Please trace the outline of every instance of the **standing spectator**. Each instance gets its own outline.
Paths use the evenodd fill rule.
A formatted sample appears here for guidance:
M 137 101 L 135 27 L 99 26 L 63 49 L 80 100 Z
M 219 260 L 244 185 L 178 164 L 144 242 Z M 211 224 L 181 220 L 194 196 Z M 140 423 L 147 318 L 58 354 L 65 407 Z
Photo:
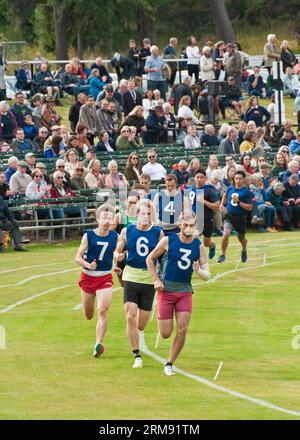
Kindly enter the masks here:
M 128 58 L 132 60 L 135 64 L 137 69 L 138 69 L 139 53 L 139 52 L 136 47 L 136 43 L 135 40 L 131 39 L 129 42 Z
M 266 109 L 266 108 L 259 105 L 259 102 L 257 97 L 255 96 L 251 96 L 249 100 L 248 107 L 245 112 L 244 117 L 244 121 L 246 122 L 250 121 L 254 121 L 257 127 L 261 127 L 267 123 L 270 118 L 270 114 Z
M 128 89 L 122 96 L 122 105 L 125 118 L 137 105 L 141 106 L 142 104 L 142 98 L 139 92 L 134 89 L 135 85 L 133 80 L 129 80 L 128 83 Z
M 172 170 L 171 174 L 173 174 L 176 176 L 178 185 L 186 185 L 188 182 L 190 175 L 188 171 L 187 170 L 188 165 L 186 161 L 184 160 L 180 160 L 178 164 L 178 165 L 177 169 Z
M 30 175 L 26 174 L 27 164 L 25 161 L 19 161 L 17 166 L 17 170 L 11 177 L 9 183 L 11 190 L 15 192 L 21 194 L 25 194 L 27 186 L 31 182 L 31 178 Z
M 266 90 L 264 86 L 264 82 L 262 77 L 260 74 L 260 68 L 259 66 L 255 66 L 253 70 L 253 73 L 249 75 L 247 79 L 248 87 L 248 92 L 249 96 L 255 96 L 263 98 L 267 97 L 266 96 Z
M 208 81 L 215 80 L 215 64 L 213 59 L 212 56 L 211 50 L 209 46 L 204 46 L 202 50 L 203 55 L 202 55 L 200 60 L 201 78 L 202 82 Z
M 4 252 L 3 251 L 2 242 L 2 231 L 8 231 L 14 241 L 15 251 L 28 251 L 21 246 L 21 236 L 17 221 L 12 215 L 8 209 L 2 197 L 0 195 L 0 241 L 1 239 L 0 248 L 0 253 Z
M 8 184 L 9 184 L 11 177 L 17 170 L 18 162 L 18 158 L 15 156 L 10 156 L 8 160 L 8 166 L 5 171 L 4 173 L 5 175 L 5 183 Z
M 283 72 L 285 72 L 287 67 L 293 68 L 293 67 L 297 62 L 296 56 L 294 54 L 290 47 L 290 45 L 288 41 L 287 40 L 283 40 L 280 47 L 281 48 L 280 59 L 282 61 L 283 65 Z
M 163 58 L 167 60 L 170 59 L 176 59 L 177 57 L 176 52 L 177 42 L 178 44 L 177 38 L 173 37 L 171 37 L 169 43 L 169 45 L 164 48 L 163 51 Z M 171 76 L 169 81 L 168 82 L 171 87 L 172 87 L 175 81 L 177 70 L 177 62 L 167 62 L 167 63 L 171 70 Z
M 86 183 L 89 189 L 102 188 L 104 187 L 105 181 L 105 175 L 101 173 L 101 164 L 99 160 L 95 159 L 94 159 L 92 160 L 91 160 L 88 166 L 88 172 L 85 178 Z
M 238 50 L 235 48 L 233 43 L 228 43 L 226 47 L 226 53 L 224 57 L 224 62 L 225 70 L 227 74 L 227 77 L 232 76 L 235 78 L 236 85 L 241 88 L 242 72 L 242 58 Z
M 18 128 L 16 133 L 16 137 L 12 142 L 12 147 L 14 154 L 19 154 L 23 152 L 27 152 L 32 151 L 32 145 L 30 140 L 29 139 L 25 139 L 25 135 L 23 130 L 22 128 Z
M 112 189 L 115 188 L 127 188 L 129 185 L 124 175 L 118 171 L 118 165 L 116 161 L 112 160 L 108 163 L 107 167 L 110 173 L 106 176 L 105 181 L 105 187 Z
M 187 134 L 185 138 L 184 139 L 184 144 L 186 149 L 192 149 L 199 148 L 200 146 L 200 139 L 197 133 L 197 130 L 195 126 L 194 125 L 190 125 L 187 129 Z
M 150 50 L 152 55 L 148 57 L 145 64 L 145 72 L 148 73 L 148 88 L 151 88 L 152 90 L 156 89 L 160 90 L 162 99 L 166 100 L 165 89 L 165 81 L 163 75 L 163 70 L 164 62 L 163 58 L 159 54 L 159 48 L 156 46 L 151 46 Z
M 14 115 L 9 109 L 8 105 L 6 101 L 1 101 L 0 104 L 0 140 L 6 141 L 10 144 L 12 140 L 16 134 L 18 125 L 16 119 Z
M 237 139 L 238 135 L 236 128 L 232 127 L 228 129 L 226 138 L 221 141 L 218 150 L 218 154 L 227 155 L 235 154 L 239 154 L 240 152 L 238 141 Z
M 188 74 L 192 79 L 194 74 L 195 82 L 196 84 L 199 80 L 199 65 L 201 56 L 197 42 L 196 38 L 194 36 L 190 36 L 187 40 L 186 55 L 187 53 L 188 62 L 187 66 L 188 70 Z
M 144 144 L 152 144 L 164 142 L 166 138 L 166 126 L 164 125 L 163 110 L 162 106 L 155 106 L 154 111 L 150 112 L 150 113 L 145 122 L 147 130 L 143 132 L 143 140 Z
M 0 101 L 7 99 L 6 98 L 6 86 L 4 76 L 5 76 L 6 66 L 6 62 L 4 58 L 3 50 L 3 46 L 1 44 L 0 47 Z
M 280 54 L 277 53 L 275 45 L 276 39 L 276 35 L 274 34 L 269 34 L 267 37 L 267 42 L 264 47 L 264 58 L 263 63 L 264 61 L 264 67 L 266 67 L 270 73 L 273 63 L 273 61 L 277 61 L 280 60 Z
M 101 101 L 101 108 L 97 110 L 96 111 L 97 117 L 98 117 L 101 128 L 101 130 L 104 130 L 108 132 L 111 137 L 112 137 L 113 133 L 113 129 L 108 111 L 109 106 L 109 102 L 105 99 Z
M 87 99 L 86 95 L 83 93 L 79 93 L 77 97 L 77 99 L 75 103 L 71 105 L 69 112 L 69 116 L 68 118 L 70 122 L 70 126 L 72 131 L 74 132 L 76 131 L 76 127 L 79 119 L 79 115 L 81 106 L 86 103 Z
M 145 98 L 142 100 L 142 104 L 144 109 L 144 116 L 146 119 L 149 115 L 150 111 L 154 109 L 155 105 L 154 94 L 152 89 L 148 89 L 145 94 Z
M 147 156 L 148 162 L 144 165 L 142 169 L 142 173 L 150 176 L 151 180 L 160 180 L 164 179 L 166 175 L 166 171 L 164 167 L 159 163 L 157 163 L 157 155 L 155 149 L 151 149 L 147 151 Z
M 136 67 L 134 62 L 129 58 L 120 54 L 120 53 L 116 52 L 113 57 L 110 61 L 110 65 L 114 68 L 115 68 L 117 76 L 119 82 L 123 79 L 128 79 L 136 74 Z
M 94 145 L 94 137 L 100 132 L 102 128 L 98 117 L 96 111 L 94 96 L 88 95 L 86 104 L 82 105 L 80 109 L 79 118 L 79 123 L 83 124 L 86 127 L 87 131 L 86 135 L 92 145 Z
M 224 55 L 225 44 L 224 41 L 220 41 L 216 43 L 214 48 L 213 51 L 213 59 L 215 63 L 216 67 L 215 73 L 216 77 L 216 80 L 218 80 L 222 71 L 223 71 L 224 67 L 223 61 Z
M 25 98 L 23 93 L 21 92 L 17 92 L 15 96 L 16 96 L 16 101 L 14 105 L 10 108 L 10 110 L 14 115 L 16 119 L 18 127 L 19 127 L 23 128 L 24 124 L 24 117 L 27 115 L 32 115 L 32 113 L 28 106 L 24 104 Z
M 150 48 L 151 46 L 151 42 L 149 38 L 144 38 L 143 41 L 143 46 L 140 50 L 139 52 L 140 68 L 140 72 L 138 73 L 142 74 L 146 72 L 145 71 L 144 69 L 147 58 L 152 55 L 151 54 Z
M 128 156 L 124 172 L 124 174 L 127 180 L 130 181 L 134 180 L 135 181 L 139 181 L 140 178 L 142 173 L 139 155 L 134 152 Z
M 191 84 L 192 80 L 191 76 L 187 76 L 183 78 L 183 83 L 178 86 L 175 92 L 174 111 L 176 115 L 178 112 L 179 104 L 183 96 L 189 96 L 191 99 L 191 103 L 192 101 L 192 95 Z
M 288 203 L 291 210 L 291 217 L 293 226 L 297 226 L 300 221 L 300 195 L 299 176 L 296 174 L 292 174 L 289 178 L 284 184 L 284 189 L 283 196 Z

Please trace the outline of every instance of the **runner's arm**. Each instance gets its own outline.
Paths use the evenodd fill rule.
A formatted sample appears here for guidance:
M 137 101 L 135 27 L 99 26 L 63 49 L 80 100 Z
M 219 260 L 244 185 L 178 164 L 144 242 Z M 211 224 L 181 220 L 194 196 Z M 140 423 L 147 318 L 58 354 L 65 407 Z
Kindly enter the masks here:
M 227 211 L 226 210 L 225 204 L 226 206 L 227 204 L 228 197 L 227 199 L 227 193 L 223 193 L 225 194 L 223 195 L 220 207 L 220 211 L 223 212 Z
M 239 201 L 239 205 L 242 206 L 240 207 L 248 211 L 252 211 L 253 207 L 252 203 L 250 204 Z
M 81 243 L 76 254 L 75 258 L 75 262 L 80 266 L 87 269 L 94 270 L 95 270 L 96 266 L 96 262 L 95 260 L 91 263 L 89 263 L 83 258 L 84 254 L 87 250 L 88 249 L 88 245 L 87 234 L 85 233 L 82 238 Z
M 168 250 L 168 237 L 163 237 L 159 242 L 156 247 L 148 256 L 146 260 L 147 267 L 154 281 L 155 282 L 160 280 L 157 274 L 154 263 L 156 259 L 157 259 L 162 255 Z
M 210 278 L 210 271 L 207 259 L 206 250 L 204 246 L 200 244 L 200 256 L 199 261 L 195 262 L 193 265 L 193 269 L 203 281 L 208 281 Z
M 125 257 L 125 253 L 123 252 L 125 248 L 126 244 L 126 229 L 128 228 L 124 228 L 119 236 L 115 252 L 114 253 L 114 261 L 113 261 L 115 269 L 117 266 L 118 261 L 122 261 Z

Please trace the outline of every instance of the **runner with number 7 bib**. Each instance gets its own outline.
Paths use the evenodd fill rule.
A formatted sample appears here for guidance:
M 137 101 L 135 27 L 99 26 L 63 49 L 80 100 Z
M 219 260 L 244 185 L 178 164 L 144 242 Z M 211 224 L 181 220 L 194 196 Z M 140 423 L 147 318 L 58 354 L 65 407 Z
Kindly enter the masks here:
M 160 334 L 164 338 L 169 338 L 173 331 L 173 317 L 175 312 L 177 327 L 177 332 L 170 351 L 168 360 L 164 367 L 164 372 L 168 377 L 173 375 L 173 364 L 183 348 L 189 323 L 191 318 L 192 308 L 192 275 L 195 271 L 202 280 L 207 281 L 210 277 L 210 273 L 206 255 L 206 251 L 200 240 L 194 237 L 196 226 L 196 217 L 194 213 L 190 212 L 183 212 L 180 217 L 180 234 L 171 234 L 161 240 L 157 246 L 148 257 L 146 261 L 148 269 L 154 280 L 154 286 L 157 290 L 158 312 L 158 325 Z M 155 261 L 161 256 L 160 277 L 156 270 Z
M 164 235 L 161 228 L 152 224 L 156 216 L 151 200 L 144 199 L 138 202 L 137 209 L 137 225 L 130 224 L 122 230 L 117 246 L 115 254 L 115 267 L 117 267 L 117 262 L 122 261 L 125 257 L 124 251 L 126 248 L 126 265 L 124 269 L 122 279 L 124 283 L 124 308 L 127 320 L 127 334 L 134 358 L 133 368 L 142 368 L 143 364 L 139 348 L 139 332 L 144 331 L 151 313 L 155 291 L 152 278 L 147 269 L 146 262 L 146 258 L 155 247 Z

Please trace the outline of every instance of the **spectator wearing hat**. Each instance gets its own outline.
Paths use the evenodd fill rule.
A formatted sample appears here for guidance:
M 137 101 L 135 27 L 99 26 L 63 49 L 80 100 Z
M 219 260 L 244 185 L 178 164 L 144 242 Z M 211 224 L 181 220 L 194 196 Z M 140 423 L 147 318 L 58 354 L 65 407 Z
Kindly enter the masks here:
M 266 190 L 270 185 L 270 181 L 271 177 L 270 176 L 271 166 L 270 164 L 266 162 L 262 162 L 259 166 L 259 174 L 261 177 L 263 185 L 263 188 Z
M 17 166 L 19 161 L 17 157 L 15 156 L 11 156 L 8 160 L 8 166 L 5 171 L 4 173 L 5 175 L 5 183 L 8 184 L 9 184 L 11 177 L 17 170 Z
M 35 154 L 32 152 L 28 152 L 30 153 L 26 153 L 25 158 L 25 162 L 26 160 L 27 166 L 26 173 L 30 175 L 31 175 L 34 170 L 35 170 L 36 166 L 36 161 Z
M 14 154 L 17 154 L 24 153 L 32 151 L 32 144 L 30 140 L 25 138 L 24 130 L 22 128 L 18 128 L 16 132 L 16 136 L 14 140 L 12 142 L 12 147 Z
M 11 190 L 19 194 L 25 194 L 27 186 L 31 182 L 31 178 L 29 174 L 26 173 L 27 166 L 27 162 L 23 161 L 19 161 L 17 166 L 17 170 L 11 177 L 9 183 Z
M 28 61 L 24 60 L 25 61 L 22 61 L 20 69 L 18 71 L 16 76 L 17 80 L 16 84 L 16 88 L 22 90 L 27 90 L 31 91 L 32 85 L 32 78 L 31 71 L 29 67 Z
M 163 58 L 159 54 L 159 48 L 156 46 L 151 46 L 150 50 L 151 54 L 147 59 L 145 65 L 145 71 L 148 75 L 148 88 L 151 88 L 152 90 L 159 89 L 161 94 L 162 99 L 166 100 L 165 89 L 165 82 L 163 74 L 163 70 L 164 62 Z
M 31 115 L 32 117 L 32 113 L 30 109 L 26 104 L 25 106 L 25 97 L 23 93 L 21 92 L 17 92 L 15 96 L 16 101 L 15 101 L 14 105 L 10 108 L 10 111 L 14 114 L 18 127 L 22 127 L 23 129 L 24 123 L 24 119 L 26 115 Z
M 76 131 L 76 127 L 78 123 L 80 110 L 81 106 L 86 103 L 87 98 L 85 94 L 83 93 L 79 93 L 78 95 L 75 103 L 71 105 L 69 112 L 69 116 L 68 118 L 70 122 L 70 126 L 72 131 L 74 132 Z
M 270 187 L 267 191 L 269 200 L 275 208 L 277 214 L 279 218 L 282 222 L 284 226 L 283 230 L 293 231 L 294 227 L 292 225 L 292 209 L 289 202 L 284 198 L 283 194 L 285 190 L 284 186 L 281 182 L 277 182 L 275 185 Z
M 49 185 L 50 183 L 50 178 L 47 173 L 46 170 L 46 165 L 44 163 L 40 162 L 36 163 L 36 169 L 40 172 L 42 176 L 42 180 L 46 182 L 45 183 Z
M 10 110 L 9 112 L 9 107 L 6 101 L 1 101 L 0 104 L 0 140 L 6 141 L 10 144 L 16 133 L 18 127 L 16 119 L 14 115 Z
M 143 144 L 152 144 L 164 142 L 166 138 L 166 126 L 164 125 L 165 121 L 164 118 L 164 114 L 162 106 L 155 106 L 154 110 L 150 112 L 149 116 L 146 118 L 145 123 L 147 130 L 143 132 Z
M 6 205 L 2 196 L 0 196 L 0 252 L 3 253 L 2 240 L 2 231 L 8 231 L 14 241 L 15 251 L 28 251 L 21 246 L 21 236 L 17 221 L 12 215 L 8 209 Z

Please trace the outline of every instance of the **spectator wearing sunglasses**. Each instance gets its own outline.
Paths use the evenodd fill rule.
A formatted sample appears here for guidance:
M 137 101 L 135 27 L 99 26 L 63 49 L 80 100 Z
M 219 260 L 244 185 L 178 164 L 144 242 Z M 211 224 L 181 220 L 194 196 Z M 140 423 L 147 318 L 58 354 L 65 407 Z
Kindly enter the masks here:
M 77 163 L 76 167 L 75 168 L 71 177 L 71 181 L 72 187 L 73 188 L 76 190 L 81 190 L 89 188 L 85 180 L 85 171 L 84 167 L 82 163 Z
M 122 126 L 121 133 L 118 137 L 116 143 L 117 150 L 122 150 L 135 149 L 139 148 L 139 146 L 135 140 L 131 138 L 130 137 L 131 131 L 130 127 L 125 125 L 126 126 Z
M 148 150 L 147 155 L 148 162 L 144 165 L 142 169 L 142 173 L 150 176 L 151 180 L 160 180 L 164 179 L 166 175 L 166 171 L 164 167 L 159 163 L 156 162 L 157 158 L 157 155 L 155 149 L 152 149 Z

